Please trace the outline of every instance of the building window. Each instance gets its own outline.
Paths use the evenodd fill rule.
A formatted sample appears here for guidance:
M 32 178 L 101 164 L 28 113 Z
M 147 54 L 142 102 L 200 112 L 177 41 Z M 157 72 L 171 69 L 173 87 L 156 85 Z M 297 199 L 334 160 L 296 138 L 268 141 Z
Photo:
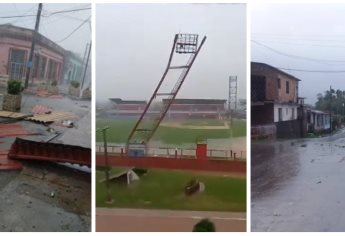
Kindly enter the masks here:
M 24 77 L 25 70 L 26 52 L 25 50 L 21 50 L 12 48 L 10 50 L 9 61 L 8 70 L 8 74 L 10 79 L 22 79 L 23 75 Z
M 295 110 L 296 109 L 292 108 L 292 119 L 295 119 Z
M 278 121 L 282 121 L 282 108 L 278 108 Z
M 277 79 L 278 89 L 281 89 L 281 80 L 279 78 Z
M 286 93 L 289 94 L 289 81 L 286 81 Z
M 286 108 L 286 115 L 288 115 L 288 108 Z

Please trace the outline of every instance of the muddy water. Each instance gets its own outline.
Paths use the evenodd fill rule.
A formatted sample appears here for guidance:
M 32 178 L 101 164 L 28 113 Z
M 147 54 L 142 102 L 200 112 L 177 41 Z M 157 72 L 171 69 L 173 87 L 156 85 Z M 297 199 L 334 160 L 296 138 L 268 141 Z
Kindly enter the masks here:
M 306 139 L 257 143 L 252 143 L 252 180 L 251 184 L 252 192 L 252 231 L 345 231 L 345 189 L 343 181 L 345 180 L 345 133 L 343 131 L 330 137 L 311 139 Z

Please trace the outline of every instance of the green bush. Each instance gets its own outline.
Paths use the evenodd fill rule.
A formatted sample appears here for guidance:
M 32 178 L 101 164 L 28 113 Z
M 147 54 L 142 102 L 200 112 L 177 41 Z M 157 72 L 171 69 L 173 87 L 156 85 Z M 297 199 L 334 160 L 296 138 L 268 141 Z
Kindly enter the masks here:
M 80 85 L 81 84 L 77 81 L 72 80 L 70 83 L 71 86 L 75 88 L 78 88 Z
M 22 84 L 21 81 L 17 80 L 8 80 L 7 87 L 7 93 L 13 95 L 19 95 L 23 90 Z
M 57 86 L 57 80 L 53 80 L 51 83 L 51 86 Z
M 212 222 L 208 219 L 203 219 L 200 221 L 194 226 L 193 231 L 194 232 L 216 232 L 215 226 L 213 222 Z

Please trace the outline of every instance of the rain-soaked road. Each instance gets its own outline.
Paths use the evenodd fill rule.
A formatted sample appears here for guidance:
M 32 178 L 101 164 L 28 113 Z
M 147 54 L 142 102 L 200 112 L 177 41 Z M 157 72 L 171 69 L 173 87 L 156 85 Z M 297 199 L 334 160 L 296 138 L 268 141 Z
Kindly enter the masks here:
M 251 186 L 252 192 L 251 223 L 252 231 L 345 231 L 345 130 L 343 130 L 330 137 L 307 139 L 291 140 L 268 142 L 252 142 L 252 165 L 251 169 L 252 173 Z

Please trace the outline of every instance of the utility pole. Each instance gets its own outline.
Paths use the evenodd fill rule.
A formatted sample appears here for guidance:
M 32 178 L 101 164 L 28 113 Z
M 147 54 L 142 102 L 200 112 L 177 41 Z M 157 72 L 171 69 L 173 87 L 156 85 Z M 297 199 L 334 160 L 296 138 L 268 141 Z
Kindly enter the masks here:
M 85 79 L 88 66 L 90 55 L 91 51 L 91 47 L 92 43 L 90 40 L 88 51 L 88 54 L 86 59 L 84 71 L 82 82 L 80 86 L 80 98 L 82 95 L 82 90 L 84 83 Z
M 38 8 L 37 14 L 36 18 L 35 29 L 32 36 L 32 41 L 31 48 L 27 65 L 26 77 L 25 82 L 25 88 L 29 87 L 28 86 L 28 84 L 32 74 L 33 62 L 35 46 L 37 38 L 37 34 L 39 29 L 40 20 L 42 8 L 43 3 L 39 3 Z
M 110 127 L 105 127 L 101 129 L 97 129 L 97 131 L 101 131 L 103 136 L 104 148 L 105 167 L 105 169 L 106 184 L 107 198 L 106 203 L 112 204 L 113 200 L 110 193 L 109 178 L 109 170 L 110 170 L 108 158 L 107 145 L 107 141 L 106 132 L 109 128 Z
M 329 109 L 330 115 L 330 134 L 332 134 L 332 89 L 330 85 L 330 105 Z

